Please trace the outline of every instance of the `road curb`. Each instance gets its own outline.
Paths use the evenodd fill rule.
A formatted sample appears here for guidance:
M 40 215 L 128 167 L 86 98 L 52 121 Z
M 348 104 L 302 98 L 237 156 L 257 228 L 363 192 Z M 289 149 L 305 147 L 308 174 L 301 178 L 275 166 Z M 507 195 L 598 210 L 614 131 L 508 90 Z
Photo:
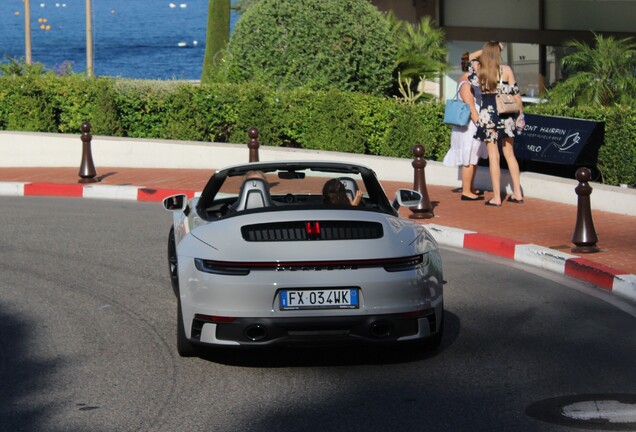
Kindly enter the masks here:
M 19 182 L 0 182 L 0 196 L 40 196 L 59 197 L 82 198 L 126 200 L 148 202 L 160 202 L 166 197 L 177 194 L 184 194 L 191 198 L 201 192 L 181 189 L 163 189 L 149 188 L 141 186 L 119 185 L 76 184 L 41 183 Z
M 513 260 L 518 262 L 561 274 L 582 281 L 590 283 L 606 291 L 631 301 L 636 301 L 636 275 L 626 274 L 616 269 L 577 256 L 534 244 L 525 244 L 516 241 L 495 236 L 468 231 L 436 224 L 428 224 L 424 223 L 438 243 L 442 245 L 479 251 Z
M 584 258 L 534 244 L 527 244 L 504 238 L 431 223 L 422 223 L 431 233 L 437 242 L 442 245 L 479 251 L 568 276 L 591 284 L 630 301 L 636 302 L 636 275 L 623 273 L 619 270 L 593 262 Z M 16 182 L 0 182 L 0 196 L 39 196 L 126 200 L 144 202 L 161 202 L 164 198 L 176 194 L 184 194 L 191 198 L 201 194 L 197 191 L 178 189 L 158 189 L 139 186 L 95 185 Z

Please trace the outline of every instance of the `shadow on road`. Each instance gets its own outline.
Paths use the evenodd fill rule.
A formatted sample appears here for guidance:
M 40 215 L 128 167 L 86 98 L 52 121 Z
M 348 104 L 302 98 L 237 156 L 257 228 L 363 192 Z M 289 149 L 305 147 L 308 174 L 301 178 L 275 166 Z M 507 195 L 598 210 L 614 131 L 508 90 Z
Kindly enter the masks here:
M 8 308 L 0 303 L 0 431 L 5 432 L 40 430 L 50 415 L 52 408 L 37 402 L 37 395 L 51 391 L 48 384 L 49 376 L 53 374 L 58 363 L 54 360 L 44 360 L 29 352 L 28 347 L 29 338 L 37 331 L 36 325 L 20 318 L 19 314 L 7 313 Z

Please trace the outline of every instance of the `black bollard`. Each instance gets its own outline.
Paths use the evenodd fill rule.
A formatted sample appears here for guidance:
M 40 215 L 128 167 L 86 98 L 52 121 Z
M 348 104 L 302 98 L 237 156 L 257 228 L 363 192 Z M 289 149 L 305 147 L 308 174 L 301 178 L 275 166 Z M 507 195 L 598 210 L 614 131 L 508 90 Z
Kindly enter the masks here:
M 418 144 L 413 147 L 414 159 L 412 163 L 414 170 L 414 184 L 413 189 L 423 195 L 421 203 L 417 206 L 408 208 L 414 213 L 408 217 L 412 219 L 426 219 L 434 217 L 432 206 L 428 195 L 425 178 L 425 169 L 427 162 L 423 157 L 425 153 L 424 145 Z
M 248 131 L 249 140 L 248 144 L 249 152 L 249 163 L 255 162 L 259 162 L 259 151 L 260 143 L 258 140 L 259 134 L 259 130 L 256 128 L 250 128 Z
M 82 158 L 78 175 L 80 178 L 77 183 L 93 183 L 99 181 L 95 178 L 96 172 L 92 157 L 91 145 L 92 135 L 90 134 L 91 126 L 89 122 L 82 122 L 81 129 L 82 133 L 81 138 L 83 144 L 82 153 Z
M 596 234 L 592 217 L 590 196 L 593 188 L 587 183 L 591 178 L 591 173 L 590 169 L 583 167 L 576 170 L 576 178 L 580 184 L 574 189 L 578 196 L 577 209 L 577 219 L 572 241 L 577 246 L 571 249 L 573 253 L 596 253 L 600 250 L 596 245 L 598 238 Z

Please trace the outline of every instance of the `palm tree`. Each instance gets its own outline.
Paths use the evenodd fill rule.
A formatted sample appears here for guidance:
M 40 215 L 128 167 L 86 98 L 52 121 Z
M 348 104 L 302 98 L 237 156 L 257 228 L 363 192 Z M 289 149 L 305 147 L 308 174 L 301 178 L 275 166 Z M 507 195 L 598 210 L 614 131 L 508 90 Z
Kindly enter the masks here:
M 585 43 L 572 40 L 565 45 L 574 49 L 573 53 L 563 58 L 562 65 L 564 72 L 572 74 L 569 78 L 557 84 L 548 94 L 549 103 L 555 104 L 596 106 L 606 106 L 616 104 L 631 106 L 635 105 L 636 95 L 636 45 L 632 41 L 632 37 L 618 40 L 613 37 L 604 37 L 595 33 L 595 46 L 591 47 Z
M 229 39 L 230 27 L 230 14 L 231 0 L 209 0 L 206 41 L 206 45 L 201 82 L 206 83 L 213 81 L 216 77 L 223 59 L 223 54 Z
M 386 15 L 398 52 L 396 62 L 395 76 L 403 85 L 409 80 L 415 88 L 421 79 L 432 79 L 440 77 L 449 68 L 446 60 L 448 51 L 445 45 L 445 35 L 443 31 L 435 26 L 431 17 L 425 17 L 417 24 L 413 24 L 400 20 L 390 11 Z

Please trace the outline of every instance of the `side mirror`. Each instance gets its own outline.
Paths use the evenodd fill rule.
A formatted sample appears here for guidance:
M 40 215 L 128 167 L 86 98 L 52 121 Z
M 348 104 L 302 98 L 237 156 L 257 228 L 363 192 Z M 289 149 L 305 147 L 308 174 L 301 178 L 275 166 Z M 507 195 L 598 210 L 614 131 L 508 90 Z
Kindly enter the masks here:
M 170 211 L 184 211 L 187 205 L 187 196 L 184 194 L 181 194 L 168 197 L 163 200 L 163 205 L 165 210 Z
M 411 207 L 419 205 L 421 202 L 423 197 L 422 194 L 414 190 L 406 189 L 398 189 L 395 194 L 395 196 L 392 206 L 397 210 L 400 206 Z

